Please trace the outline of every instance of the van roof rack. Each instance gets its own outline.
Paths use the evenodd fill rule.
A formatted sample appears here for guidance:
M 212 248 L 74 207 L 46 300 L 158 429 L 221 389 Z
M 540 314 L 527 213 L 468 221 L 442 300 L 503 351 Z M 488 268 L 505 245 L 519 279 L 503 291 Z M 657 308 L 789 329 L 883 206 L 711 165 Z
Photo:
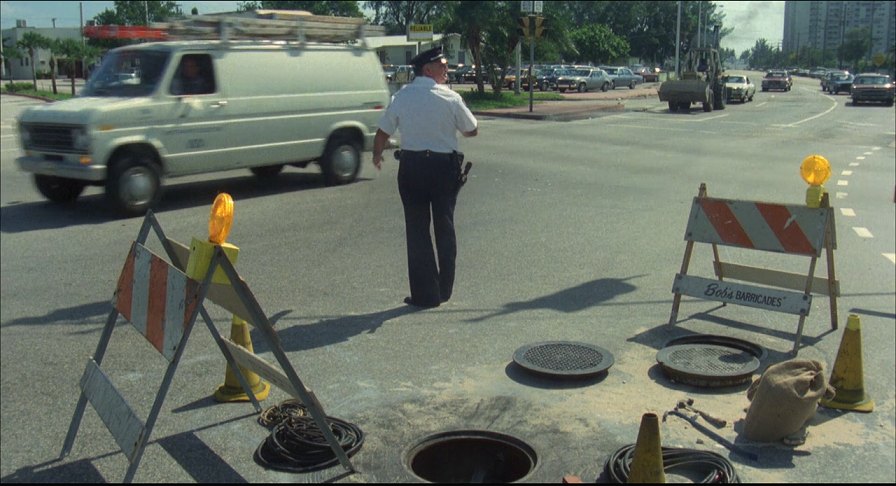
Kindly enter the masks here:
M 358 40 L 366 47 L 365 31 L 381 29 L 383 27 L 367 25 L 364 18 L 314 15 L 306 11 L 286 10 L 258 10 L 249 13 L 255 17 L 235 15 L 199 15 L 152 24 L 153 28 L 165 30 L 168 40 L 278 40 L 302 43 L 307 42 L 347 43 Z

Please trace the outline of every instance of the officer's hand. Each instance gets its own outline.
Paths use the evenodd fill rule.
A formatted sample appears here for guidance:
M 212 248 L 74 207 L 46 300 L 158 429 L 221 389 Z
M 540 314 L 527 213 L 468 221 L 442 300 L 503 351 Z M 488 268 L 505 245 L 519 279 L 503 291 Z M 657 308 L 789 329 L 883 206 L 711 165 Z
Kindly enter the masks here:
M 381 166 L 382 164 L 383 158 L 382 154 L 376 155 L 378 154 L 374 154 L 373 157 L 373 163 L 377 170 L 381 170 Z

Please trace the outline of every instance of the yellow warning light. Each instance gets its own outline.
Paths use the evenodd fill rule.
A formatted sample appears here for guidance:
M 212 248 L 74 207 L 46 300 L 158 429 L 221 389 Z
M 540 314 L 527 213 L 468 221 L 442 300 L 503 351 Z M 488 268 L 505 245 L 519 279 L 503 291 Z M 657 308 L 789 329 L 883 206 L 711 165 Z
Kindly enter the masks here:
M 213 204 L 209 220 L 209 241 L 215 244 L 220 245 L 225 242 L 231 228 L 233 220 L 234 205 L 232 197 L 226 193 L 220 193 L 216 198 Z
M 827 181 L 831 174 L 831 169 L 830 164 L 827 159 L 819 155 L 810 155 L 803 160 L 800 169 L 801 176 L 806 183 L 810 185 L 822 185 Z

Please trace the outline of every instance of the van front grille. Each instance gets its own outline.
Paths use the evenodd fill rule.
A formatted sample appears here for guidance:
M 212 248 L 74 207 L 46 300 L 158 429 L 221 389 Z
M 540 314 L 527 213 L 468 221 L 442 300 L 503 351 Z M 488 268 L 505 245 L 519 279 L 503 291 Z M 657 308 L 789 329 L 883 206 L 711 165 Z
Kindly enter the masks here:
M 25 149 L 41 151 L 63 152 L 72 153 L 77 152 L 74 147 L 74 134 L 77 129 L 75 126 L 59 125 L 39 125 L 27 124 L 22 127 L 28 133 L 23 142 Z

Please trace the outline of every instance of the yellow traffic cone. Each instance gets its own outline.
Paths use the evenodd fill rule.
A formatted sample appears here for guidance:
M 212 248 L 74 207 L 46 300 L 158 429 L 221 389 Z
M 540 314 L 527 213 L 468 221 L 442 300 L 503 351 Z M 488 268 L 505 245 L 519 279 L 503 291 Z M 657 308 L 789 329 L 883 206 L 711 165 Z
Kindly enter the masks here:
M 643 415 L 630 469 L 630 473 L 627 482 L 632 483 L 666 483 L 662 455 L 658 416 L 653 413 L 647 413 Z
M 226 402 L 249 401 L 249 396 L 243 389 L 230 365 L 228 363 L 224 384 L 220 385 L 213 395 L 217 402 Z M 245 348 L 250 352 L 254 351 L 250 336 L 248 322 L 234 315 L 232 319 L 232 325 L 230 339 L 235 343 Z M 270 391 L 270 384 L 264 381 L 255 373 L 241 366 L 239 368 L 256 398 L 259 402 L 266 399 Z
M 874 401 L 864 393 L 861 336 L 861 325 L 858 315 L 850 314 L 848 318 L 848 322 L 841 341 L 838 353 L 829 383 L 836 389 L 836 395 L 831 399 L 821 399 L 820 405 L 829 408 L 839 409 L 862 412 L 871 412 L 874 407 Z

